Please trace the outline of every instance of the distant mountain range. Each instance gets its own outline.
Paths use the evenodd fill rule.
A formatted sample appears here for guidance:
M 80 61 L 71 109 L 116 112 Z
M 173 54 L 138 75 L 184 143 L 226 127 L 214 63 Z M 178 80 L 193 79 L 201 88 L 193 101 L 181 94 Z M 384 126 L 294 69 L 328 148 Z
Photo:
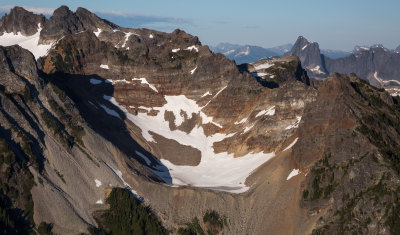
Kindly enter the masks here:
M 283 56 L 298 56 L 300 59 L 302 64 L 306 69 L 311 77 L 319 79 L 322 79 L 335 72 L 348 74 L 353 73 L 364 79 L 369 81 L 371 84 L 380 86 L 385 85 L 400 85 L 400 45 L 397 49 L 393 50 L 388 49 L 378 44 L 370 47 L 362 46 L 356 46 L 352 53 L 342 58 L 332 58 L 319 48 L 319 44 L 315 42 L 310 42 L 305 38 L 300 36 L 290 51 Z
M 218 53 L 222 53 L 228 58 L 235 61 L 238 65 L 245 63 L 252 63 L 264 58 L 278 56 L 280 57 L 291 50 L 294 44 L 286 44 L 279 46 L 268 48 L 264 48 L 259 46 L 249 45 L 242 45 L 226 43 L 221 43 L 214 47 L 212 45 L 210 48 L 213 52 Z M 325 55 L 333 59 L 345 57 L 351 54 L 351 52 L 344 51 L 340 50 L 322 49 L 321 52 Z

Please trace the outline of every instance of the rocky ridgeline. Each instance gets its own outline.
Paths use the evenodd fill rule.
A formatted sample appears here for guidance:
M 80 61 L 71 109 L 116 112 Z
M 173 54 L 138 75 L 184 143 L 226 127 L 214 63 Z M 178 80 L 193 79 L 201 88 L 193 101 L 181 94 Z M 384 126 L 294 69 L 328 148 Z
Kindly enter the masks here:
M 312 43 L 303 37 L 300 36 L 291 50 L 284 56 L 298 56 L 300 59 L 302 64 L 310 75 L 311 77 L 319 79 L 324 79 L 330 74 L 337 72 L 338 73 L 347 74 L 354 73 L 358 76 L 368 81 L 372 84 L 377 86 L 392 85 L 400 85 L 400 69 L 399 71 L 400 55 L 397 50 L 389 50 L 380 45 L 376 45 L 369 48 L 363 47 L 356 47 L 356 50 L 351 54 L 343 58 L 332 59 L 321 53 L 318 43 Z
M 352 75 L 333 74 L 323 82 L 314 85 L 302 67 L 302 59 L 316 67 L 325 60 L 318 53 L 318 45 L 301 40 L 294 47 L 314 52 L 311 56 L 264 60 L 238 67 L 220 54 L 214 54 L 195 37 L 180 30 L 166 33 L 145 29 L 122 28 L 98 17 L 81 7 L 74 13 L 64 6 L 56 10 L 50 19 L 32 18 L 31 29 L 24 29 L 27 36 L 41 22 L 40 43 L 53 43 L 50 51 L 36 62 L 32 54 L 18 46 L 1 48 L 1 130 L 2 152 L 24 158 L 23 165 L 2 164 L 0 169 L 23 168 L 25 173 L 12 173 L 11 178 L 31 178 L 34 182 L 25 191 L 27 200 L 16 200 L 10 192 L 2 190 L 0 196 L 13 200 L 12 207 L 22 209 L 31 225 L 52 223 L 54 232 L 73 233 L 87 232 L 88 227 L 103 227 L 100 221 L 94 221 L 93 212 L 107 208 L 104 204 L 113 187 L 125 187 L 151 209 L 166 228 L 173 232 L 196 217 L 201 218 L 210 209 L 224 216 L 223 232 L 237 234 L 262 234 L 267 230 L 275 234 L 305 234 L 323 232 L 397 233 L 395 223 L 398 212 L 398 143 L 398 100 Z M 22 32 L 24 26 L 17 23 L 18 16 L 31 14 L 20 8 L 15 8 L 0 20 L 4 32 Z M 7 177 L 0 177 L 2 184 L 10 184 Z M 19 182 L 12 186 L 20 190 Z

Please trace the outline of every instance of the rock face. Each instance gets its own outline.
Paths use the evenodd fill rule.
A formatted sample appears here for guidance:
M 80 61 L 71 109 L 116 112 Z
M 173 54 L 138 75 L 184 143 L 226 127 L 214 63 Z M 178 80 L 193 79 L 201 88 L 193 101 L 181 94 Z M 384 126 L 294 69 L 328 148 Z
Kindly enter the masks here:
M 283 56 L 298 56 L 301 62 L 305 67 L 312 77 L 316 77 L 318 78 L 326 76 L 327 72 L 325 67 L 324 58 L 321 54 L 318 43 L 315 42 L 311 43 L 306 39 L 304 37 L 300 36 L 290 51 Z
M 0 34 L 1 36 L 4 32 L 17 34 L 19 32 L 25 36 L 30 36 L 36 33 L 38 29 L 39 23 L 42 27 L 46 18 L 42 15 L 37 15 L 31 12 L 27 11 L 21 7 L 14 7 L 10 12 L 10 13 L 3 16 L 0 21 Z
M 72 234 L 87 232 L 87 226 L 98 227 L 92 213 L 107 207 L 102 204 L 111 187 L 127 187 L 134 194 L 143 198 L 144 204 L 150 206 L 165 227 L 173 231 L 208 210 L 214 210 L 228 218 L 223 232 L 229 234 L 264 234 L 266 230 L 274 234 L 309 234 L 313 231 L 333 233 L 338 230 L 344 232 L 383 233 L 395 228 L 397 208 L 398 150 L 398 108 L 399 101 L 381 90 L 367 84 L 354 75 L 349 76 L 334 74 L 321 83 L 314 84 L 303 69 L 300 57 L 265 60 L 239 66 L 220 54 L 214 54 L 195 37 L 177 29 L 170 34 L 152 30 L 122 28 L 99 18 L 81 7 L 75 13 L 61 6 L 45 24 L 39 40 L 56 42 L 48 53 L 36 62 L 32 54 L 18 46 L 0 48 L 0 59 L 1 145 L 7 144 L 15 155 L 26 161 L 23 169 L 27 178 L 30 173 L 35 181 L 25 192 L 31 196 L 31 223 L 53 223 L 55 233 Z M 314 66 L 324 63 L 317 44 L 308 42 L 303 38 L 294 46 L 314 53 L 303 58 Z M 370 206 L 380 194 L 385 193 L 377 208 Z M 12 206 L 28 211 L 22 201 Z M 359 210 L 368 206 L 368 212 Z M 9 184 L 4 176 L 2 183 Z M 10 167 L 3 164 L 0 169 Z
M 335 72 L 346 74 L 353 73 L 375 85 L 388 85 L 392 82 L 397 83 L 396 81 L 399 81 L 399 69 L 397 65 L 400 63 L 400 58 L 399 53 L 394 52 L 387 49 L 380 45 L 376 45 L 369 48 L 363 47 L 357 47 L 352 54 L 344 58 L 332 59 L 323 54 L 319 51 L 319 47 L 317 43 L 309 43 L 304 37 L 299 37 L 295 45 L 290 52 L 285 55 L 288 56 L 298 56 L 312 78 L 322 79 Z

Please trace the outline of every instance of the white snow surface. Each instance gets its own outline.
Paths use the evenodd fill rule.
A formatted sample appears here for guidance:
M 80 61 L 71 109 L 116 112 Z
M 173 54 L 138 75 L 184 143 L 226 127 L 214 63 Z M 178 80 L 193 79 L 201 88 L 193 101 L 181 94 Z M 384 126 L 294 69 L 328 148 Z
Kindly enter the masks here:
M 36 60 L 37 59 L 42 56 L 47 55 L 47 54 L 53 44 L 38 44 L 41 30 L 42 30 L 40 23 L 38 25 L 38 31 L 34 34 L 30 36 L 25 36 L 20 33 L 22 32 L 17 32 L 17 34 L 4 32 L 0 37 L 0 45 L 5 46 L 18 45 L 25 49 L 29 50 L 34 56 Z
M 181 50 L 179 49 L 181 48 L 175 48 L 177 49 L 172 49 L 172 52 L 175 53 Z
M 156 92 L 158 92 L 158 89 L 157 91 L 156 87 L 149 83 L 148 82 L 146 78 L 133 78 L 132 81 L 141 81 L 141 84 L 147 84 L 150 88 Z
M 96 179 L 95 180 L 96 187 L 100 187 L 102 184 L 102 182 L 100 180 Z
M 96 204 L 103 204 L 103 201 L 102 200 L 98 200 L 97 202 L 96 200 Z
M 245 123 L 247 120 L 247 118 L 243 118 L 243 119 L 239 121 L 234 123 L 236 125 Z
M 275 113 L 275 106 L 273 106 L 265 110 L 260 111 L 255 117 L 257 118 L 257 117 L 266 115 L 271 116 L 273 116 Z
M 283 150 L 283 152 L 289 150 L 291 148 L 297 143 L 298 139 L 297 137 L 296 139 Z
M 199 150 L 202 156 L 199 165 L 195 166 L 178 166 L 165 159 L 161 159 L 161 163 L 169 169 L 169 173 L 159 172 L 160 177 L 172 176 L 172 185 L 188 185 L 207 188 L 234 193 L 242 193 L 250 188 L 244 184 L 246 179 L 255 169 L 276 155 L 273 153 L 265 153 L 261 152 L 255 153 L 250 153 L 242 157 L 234 158 L 234 154 L 229 154 L 226 152 L 215 154 L 213 144 L 221 141 L 234 135 L 236 133 L 217 133 L 211 136 L 206 136 L 203 127 L 200 125 L 195 126 L 189 134 L 179 130 L 170 130 L 169 126 L 169 122 L 164 119 L 164 115 L 166 111 L 174 112 L 176 125 L 183 122 L 183 117 L 180 116 L 181 110 L 190 118 L 194 113 L 198 113 L 202 119 L 202 124 L 212 122 L 212 118 L 201 112 L 203 107 L 199 107 L 195 101 L 189 99 L 183 95 L 177 96 L 164 96 L 167 102 L 163 107 L 153 107 L 160 112 L 155 116 L 149 116 L 145 113 L 131 114 L 112 97 L 104 96 L 104 97 L 122 110 L 126 114 L 127 118 L 142 130 L 142 135 L 148 142 L 155 142 L 150 132 L 156 133 L 166 138 L 175 140 L 182 145 L 190 146 Z
M 316 67 L 309 69 L 313 72 L 319 74 L 325 74 L 321 69 L 319 65 L 315 66 Z
M 202 98 L 209 95 L 213 95 L 208 91 L 201 96 Z
M 102 82 L 102 81 L 97 79 L 91 78 L 90 81 L 91 84 L 96 85 L 103 83 Z
M 286 180 L 288 180 L 295 176 L 296 176 L 300 173 L 299 169 L 293 169 L 288 176 Z
M 302 117 L 300 116 L 295 118 L 297 119 L 290 125 L 285 128 L 285 130 L 293 129 L 294 128 L 298 128 L 300 122 Z
M 99 36 L 102 31 L 102 29 L 98 28 L 97 27 L 97 31 L 93 31 L 93 33 L 97 36 L 95 37 L 99 37 Z
M 100 68 L 107 69 L 108 71 L 109 67 L 110 66 L 103 64 L 102 64 L 101 63 Z
M 114 84 L 112 85 L 119 83 L 125 83 L 130 84 L 131 82 L 125 79 L 114 80 L 110 79 L 106 79 L 106 82 L 109 83 Z
M 307 48 L 309 44 L 308 44 L 304 46 L 303 46 L 301 50 L 303 50 Z
M 124 48 L 125 47 L 127 42 L 129 38 L 133 33 L 129 32 L 127 33 L 125 33 L 125 40 L 122 46 L 120 47 Z
M 122 120 L 122 119 L 118 113 L 114 110 L 109 108 L 103 104 L 100 104 L 100 106 L 104 109 L 106 113 L 110 115 L 118 118 Z
M 194 51 L 198 52 L 198 47 L 194 45 L 191 46 L 186 48 L 185 50 L 191 50 L 189 51 L 196 50 Z
M 150 39 L 154 38 L 153 34 L 150 34 L 149 37 Z
M 267 69 L 273 66 L 275 64 L 266 63 L 265 63 L 255 66 L 255 70 L 257 71 L 263 69 Z
M 194 74 L 195 70 L 196 72 L 197 67 L 197 66 L 189 72 L 192 74 Z

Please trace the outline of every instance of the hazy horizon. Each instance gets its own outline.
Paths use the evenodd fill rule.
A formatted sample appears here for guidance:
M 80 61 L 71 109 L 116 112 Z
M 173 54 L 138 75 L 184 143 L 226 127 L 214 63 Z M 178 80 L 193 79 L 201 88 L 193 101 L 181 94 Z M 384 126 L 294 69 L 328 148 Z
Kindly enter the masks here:
M 268 48 L 290 43 L 293 44 L 300 34 L 309 40 L 318 42 L 323 49 L 328 49 L 350 51 L 357 45 L 368 45 L 381 44 L 388 48 L 393 49 L 400 45 L 400 30 L 396 22 L 400 22 L 400 15 L 396 13 L 400 6 L 400 2 L 392 0 L 381 2 L 356 0 L 351 2 L 340 1 L 326 2 L 311 0 L 306 3 L 292 0 L 280 1 L 259 1 L 253 0 L 243 3 L 223 1 L 213 1 L 207 0 L 197 4 L 191 1 L 184 2 L 176 0 L 165 2 L 159 0 L 150 2 L 121 0 L 115 1 L 76 2 L 43 0 L 39 2 L 26 0 L 20 1 L 6 1 L 0 8 L 0 13 L 5 14 L 12 6 L 22 6 L 32 11 L 49 15 L 55 9 L 62 5 L 67 5 L 71 10 L 75 11 L 77 7 L 84 7 L 109 20 L 124 27 L 133 27 L 148 28 L 168 32 L 178 28 L 198 37 L 202 43 L 212 46 L 225 42 L 242 45 L 254 45 Z

